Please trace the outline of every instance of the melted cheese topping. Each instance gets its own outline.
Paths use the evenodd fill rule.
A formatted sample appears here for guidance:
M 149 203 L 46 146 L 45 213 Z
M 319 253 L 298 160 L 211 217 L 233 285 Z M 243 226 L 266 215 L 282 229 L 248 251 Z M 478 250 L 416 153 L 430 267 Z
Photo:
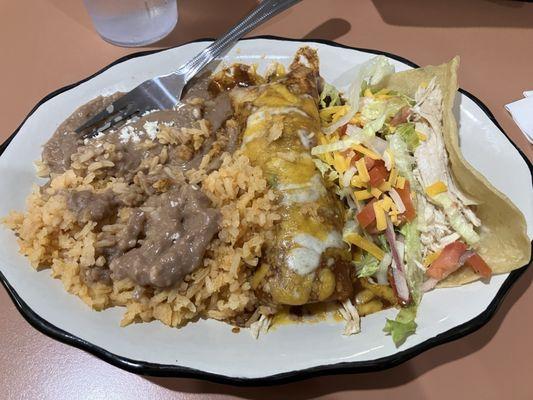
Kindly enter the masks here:
M 298 234 L 293 239 L 294 243 L 300 246 L 291 250 L 288 254 L 286 259 L 288 267 L 299 275 L 305 275 L 310 273 L 317 269 L 320 263 L 321 255 L 326 249 L 331 247 L 342 248 L 343 244 L 341 235 L 335 231 L 331 231 L 323 241 L 309 234 Z
M 283 202 L 288 204 L 297 203 L 313 202 L 319 200 L 322 196 L 326 194 L 326 190 L 322 182 L 322 179 L 320 175 L 314 175 L 306 184 L 282 184 L 278 185 L 278 189 L 283 193 Z

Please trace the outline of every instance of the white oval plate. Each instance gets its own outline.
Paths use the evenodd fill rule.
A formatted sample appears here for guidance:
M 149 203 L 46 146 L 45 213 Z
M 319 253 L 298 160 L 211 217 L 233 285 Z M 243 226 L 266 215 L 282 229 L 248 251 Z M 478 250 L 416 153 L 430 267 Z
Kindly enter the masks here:
M 6 229 L 0 229 L 0 278 L 23 316 L 35 327 L 49 336 L 85 350 L 119 367 L 141 374 L 194 377 L 239 384 L 277 383 L 321 374 L 351 371 L 363 372 L 391 367 L 431 347 L 463 336 L 482 326 L 493 314 L 508 289 L 525 269 L 493 277 L 489 284 L 475 283 L 458 288 L 436 290 L 425 296 L 419 311 L 417 332 L 398 349 L 382 331 L 386 317 L 393 317 L 397 310 L 388 310 L 363 318 L 361 334 L 349 337 L 341 336 L 343 324 L 330 322 L 283 326 L 256 340 L 245 329 L 238 334 L 231 333 L 231 326 L 212 320 L 203 320 L 179 329 L 171 329 L 158 322 L 136 324 L 120 329 L 119 324 L 123 308 L 115 308 L 100 312 L 91 311 L 80 299 L 65 292 L 60 282 L 50 278 L 47 271 L 36 273 L 19 253 L 14 235 Z M 32 163 L 40 157 L 41 147 L 60 123 L 78 107 L 99 95 L 129 90 L 146 79 L 172 71 L 207 45 L 209 41 L 203 40 L 167 50 L 134 54 L 121 59 L 85 80 L 61 89 L 49 95 L 38 104 L 1 150 L 0 167 L 0 215 L 4 216 L 12 209 L 22 209 L 33 184 L 38 183 Z M 529 236 L 533 234 L 533 208 L 530 164 L 509 141 L 488 109 L 471 94 L 461 91 L 457 96 L 457 113 L 462 151 L 466 158 L 521 209 L 527 219 Z M 259 64 L 260 69 L 273 60 L 288 63 L 299 46 L 310 45 L 318 49 L 321 63 L 321 74 L 331 82 L 344 71 L 378 54 L 386 54 L 399 71 L 417 66 L 400 57 L 378 51 L 348 48 L 331 42 L 306 42 L 270 37 L 242 40 L 224 59 L 229 63 L 236 61 Z M 513 171 L 513 180 L 508 179 L 507 171 Z

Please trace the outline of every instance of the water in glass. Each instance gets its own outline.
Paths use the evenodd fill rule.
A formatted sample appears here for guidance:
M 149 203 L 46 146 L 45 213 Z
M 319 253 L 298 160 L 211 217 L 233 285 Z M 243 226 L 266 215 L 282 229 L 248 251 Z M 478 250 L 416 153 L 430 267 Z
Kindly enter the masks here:
M 141 46 L 152 43 L 164 37 L 172 31 L 178 21 L 177 0 L 84 0 L 85 5 L 92 19 L 97 32 L 107 41 L 117 45 L 130 47 Z

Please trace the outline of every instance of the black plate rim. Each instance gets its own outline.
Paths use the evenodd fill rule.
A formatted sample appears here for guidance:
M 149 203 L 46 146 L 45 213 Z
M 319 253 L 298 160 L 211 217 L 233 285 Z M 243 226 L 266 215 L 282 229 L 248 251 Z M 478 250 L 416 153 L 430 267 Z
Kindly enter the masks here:
M 29 324 L 42 333 L 58 341 L 83 350 L 114 366 L 130 372 L 146 376 L 192 378 L 218 383 L 240 386 L 268 386 L 282 384 L 327 375 L 375 372 L 395 367 L 432 348 L 461 338 L 478 330 L 492 318 L 510 289 L 531 264 L 531 257 L 529 262 L 519 269 L 512 271 L 506 279 L 491 302 L 484 311 L 472 319 L 424 341 L 417 345 L 389 356 L 373 360 L 357 362 L 346 362 L 319 366 L 256 378 L 243 378 L 211 373 L 183 366 L 160 364 L 126 358 L 113 353 L 65 331 L 42 318 L 26 304 L 0 270 L 0 280 L 17 309 Z M 120 58 L 86 78 L 51 92 L 36 104 L 13 133 L 0 147 L 0 157 L 29 117 L 43 104 L 52 98 L 81 84 L 95 77 L 113 66 L 128 60 L 180 47 L 192 43 L 213 41 L 209 38 L 202 38 L 169 48 L 144 51 L 133 53 Z M 379 55 L 383 55 L 406 64 L 414 68 L 419 68 L 417 64 L 403 57 L 384 51 L 354 47 L 323 39 L 301 39 L 280 37 L 269 35 L 262 35 L 242 39 L 247 40 L 261 39 L 311 43 L 316 43 Z M 487 106 L 478 98 L 463 88 L 458 91 L 473 100 L 515 148 L 526 163 L 531 174 L 533 170 L 532 164 L 521 150 L 510 139 Z

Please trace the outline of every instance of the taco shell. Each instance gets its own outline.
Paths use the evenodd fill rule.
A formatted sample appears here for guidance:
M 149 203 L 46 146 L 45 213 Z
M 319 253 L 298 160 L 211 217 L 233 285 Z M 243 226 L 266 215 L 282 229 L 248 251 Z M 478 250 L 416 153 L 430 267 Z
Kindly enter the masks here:
M 427 84 L 435 77 L 442 91 L 443 97 L 443 132 L 445 145 L 448 152 L 452 175 L 458 187 L 462 192 L 475 201 L 477 205 L 471 206 L 482 223 L 479 233 L 480 241 L 476 246 L 476 250 L 492 269 L 494 274 L 505 273 L 529 264 L 531 256 L 531 244 L 527 234 L 525 218 L 518 208 L 504 194 L 500 192 L 482 175 L 465 160 L 460 150 L 458 137 L 457 126 L 453 113 L 453 106 L 457 91 L 457 71 L 460 59 L 456 57 L 448 63 L 437 66 L 429 66 L 393 74 L 383 82 L 383 86 L 410 96 L 414 98 L 415 93 L 420 84 Z M 470 268 L 464 266 L 439 283 L 440 288 L 462 285 L 481 278 Z M 480 141 L 485 139 L 480 135 Z

